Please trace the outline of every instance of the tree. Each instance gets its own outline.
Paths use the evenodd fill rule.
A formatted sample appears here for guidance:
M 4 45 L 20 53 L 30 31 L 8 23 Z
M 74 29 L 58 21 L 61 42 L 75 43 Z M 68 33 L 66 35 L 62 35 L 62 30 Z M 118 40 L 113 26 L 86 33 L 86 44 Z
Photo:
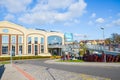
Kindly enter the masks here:
M 110 35 L 112 35 L 111 39 L 111 43 L 116 44 L 120 44 L 120 34 L 114 33 L 112 34 Z
M 105 40 L 105 44 L 111 44 L 111 40 L 112 39 L 108 38 Z

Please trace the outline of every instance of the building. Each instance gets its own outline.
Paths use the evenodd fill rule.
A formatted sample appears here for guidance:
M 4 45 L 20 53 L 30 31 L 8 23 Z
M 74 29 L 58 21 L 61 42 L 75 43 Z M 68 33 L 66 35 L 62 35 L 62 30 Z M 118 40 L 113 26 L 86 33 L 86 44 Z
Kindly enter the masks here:
M 98 45 L 104 44 L 104 40 L 83 40 L 79 42 L 81 43 L 79 44 L 84 44 L 85 42 L 85 44 Z
M 59 32 L 51 31 L 47 31 L 40 29 L 28 29 L 20 25 L 15 24 L 7 21 L 1 21 L 0 24 L 0 56 L 10 56 L 10 53 L 12 53 L 12 55 L 16 56 L 23 55 L 21 56 L 28 55 L 33 55 L 46 56 L 50 56 L 52 54 L 60 55 L 62 51 L 62 47 L 64 44 L 64 34 Z

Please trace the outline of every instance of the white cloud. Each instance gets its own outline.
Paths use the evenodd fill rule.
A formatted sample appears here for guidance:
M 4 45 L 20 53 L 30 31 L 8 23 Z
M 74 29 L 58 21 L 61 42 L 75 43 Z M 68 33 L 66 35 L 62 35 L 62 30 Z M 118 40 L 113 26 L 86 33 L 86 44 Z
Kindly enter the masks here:
M 115 19 L 117 20 L 113 20 L 112 22 L 105 25 L 107 27 L 113 27 L 120 26 L 120 19 Z
M 106 21 L 102 18 L 97 18 L 96 21 L 98 23 L 104 23 Z
M 83 34 L 74 33 L 74 36 L 77 37 L 87 37 L 87 35 Z
M 82 37 L 84 35 L 76 33 L 73 35 L 77 37 Z
M 116 19 L 118 20 L 115 20 L 111 23 L 116 26 L 120 26 L 120 19 Z
M 78 24 L 79 22 L 80 24 L 80 20 L 74 19 L 74 23 Z
M 89 21 L 88 24 L 89 25 L 93 25 L 93 21 Z
M 4 18 L 4 20 L 14 20 L 15 19 L 14 15 L 10 14 L 7 14 Z
M 65 21 L 64 26 L 70 26 L 72 25 L 68 22 L 66 22 Z
M 19 18 L 19 22 L 20 21 L 24 23 L 32 23 L 30 24 L 36 23 L 34 24 L 39 23 L 48 23 L 61 22 L 68 21 L 68 23 L 71 19 L 75 21 L 76 23 L 77 21 L 73 19 L 75 19 L 81 16 L 85 11 L 85 9 L 87 5 L 84 1 L 85 0 L 77 0 L 79 1 L 73 0 L 45 0 L 43 1 L 43 0 L 41 1 L 34 6 L 30 11 L 29 9 L 29 13 L 26 13 Z
M 0 0 L 0 5 L 4 7 L 10 12 L 12 13 L 23 12 L 26 10 L 28 4 L 30 4 L 31 0 Z
M 92 13 L 91 18 L 95 18 L 96 17 L 96 13 Z

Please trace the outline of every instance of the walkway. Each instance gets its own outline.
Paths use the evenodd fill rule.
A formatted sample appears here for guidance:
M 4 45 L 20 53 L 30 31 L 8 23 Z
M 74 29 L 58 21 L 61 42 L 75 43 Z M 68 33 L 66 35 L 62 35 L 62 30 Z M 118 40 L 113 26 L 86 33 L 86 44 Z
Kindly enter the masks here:
M 96 76 L 90 75 L 79 73 L 72 72 L 60 70 L 47 67 L 34 65 L 32 64 L 26 63 L 28 64 L 24 63 L 17 63 L 12 66 L 9 64 L 5 65 L 5 70 L 3 75 L 1 79 L 2 80 L 18 80 L 16 79 L 21 80 L 109 80 L 111 79 Z M 54 60 L 50 60 L 45 62 L 52 62 L 52 63 L 56 61 Z

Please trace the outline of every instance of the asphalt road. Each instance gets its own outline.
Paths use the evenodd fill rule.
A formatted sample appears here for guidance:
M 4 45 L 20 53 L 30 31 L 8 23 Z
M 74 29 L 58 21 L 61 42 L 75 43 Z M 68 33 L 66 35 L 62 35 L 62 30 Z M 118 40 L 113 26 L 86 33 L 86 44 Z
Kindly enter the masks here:
M 93 66 L 95 67 L 91 66 L 87 66 L 73 65 L 69 65 L 55 64 L 47 64 L 43 62 L 47 59 L 41 59 L 39 60 L 27 60 L 15 61 L 16 64 L 30 64 L 38 66 L 42 66 L 55 69 L 63 70 L 73 72 L 80 73 L 84 73 L 85 74 L 97 76 L 102 77 L 111 78 L 113 80 L 120 80 L 120 68 L 118 67 L 101 67 Z

